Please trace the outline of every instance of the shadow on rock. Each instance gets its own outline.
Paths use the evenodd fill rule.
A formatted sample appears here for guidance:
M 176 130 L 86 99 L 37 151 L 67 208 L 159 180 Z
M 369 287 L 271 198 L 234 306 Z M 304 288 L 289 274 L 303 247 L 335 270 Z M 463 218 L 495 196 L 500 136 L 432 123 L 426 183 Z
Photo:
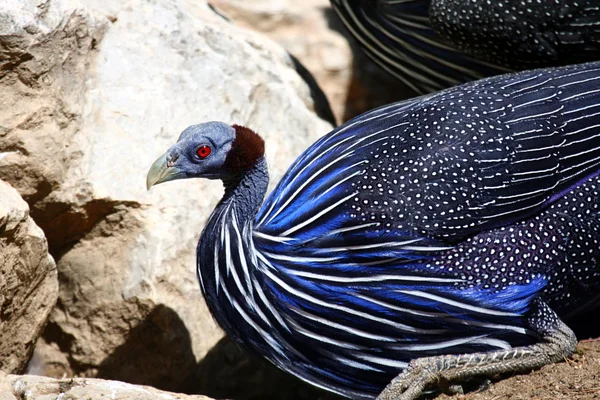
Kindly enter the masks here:
M 191 343 L 190 335 L 185 325 L 174 310 L 163 305 L 159 305 L 150 312 L 143 322 L 132 328 L 128 335 L 127 340 L 105 359 L 98 369 L 98 378 L 119 380 L 136 384 L 149 385 L 164 390 L 174 391 L 178 390 L 188 371 L 193 371 L 196 363 Z
M 361 50 L 359 45 L 345 27 L 333 9 L 329 7 L 325 10 L 325 16 L 331 29 L 338 32 L 348 40 L 351 48 L 353 57 L 352 70 L 352 76 L 350 80 L 343 119 L 347 121 L 357 115 L 377 107 L 418 96 L 414 91 L 377 65 Z
M 319 86 L 317 82 L 308 69 L 295 57 L 292 54 L 288 53 L 296 71 L 305 82 L 308 85 L 314 104 L 315 111 L 318 116 L 331 124 L 335 127 L 337 125 L 335 117 L 330 107 L 329 101 L 324 93 Z
M 341 400 L 342 398 L 314 387 L 288 374 L 281 371 L 263 359 L 251 355 L 239 347 L 226 336 L 217 343 L 197 366 L 193 374 L 189 376 L 180 391 L 191 394 L 201 394 L 216 398 L 225 398 L 235 400 Z

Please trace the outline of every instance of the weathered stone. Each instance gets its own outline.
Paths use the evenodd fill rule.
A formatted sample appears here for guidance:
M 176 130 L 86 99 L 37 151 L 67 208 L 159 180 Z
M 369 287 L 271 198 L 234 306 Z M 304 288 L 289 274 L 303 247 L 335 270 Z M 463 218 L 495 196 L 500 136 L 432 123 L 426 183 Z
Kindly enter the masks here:
M 40 213 L 37 204 L 60 185 L 73 159 L 78 157 L 80 150 L 69 144 L 80 127 L 80 116 L 78 112 L 84 100 L 83 96 L 90 62 L 95 53 L 94 48 L 101 36 L 104 25 L 81 10 L 69 8 L 61 1 L 24 0 L 2 1 L 0 8 L 0 89 L 3 99 L 3 105 L 0 110 L 0 176 L 13 185 L 32 207 L 31 214 L 45 231 L 48 223 L 55 215 Z
M 188 0 L 76 1 L 47 0 L 39 3 L 42 9 L 57 10 L 46 28 L 30 33 L 17 17 L 12 41 L 19 44 L 19 51 L 6 53 L 6 75 L 0 82 L 0 89 L 21 106 L 0 110 L 0 125 L 6 128 L 0 136 L 0 148 L 7 149 L 0 161 L 0 175 L 13 183 L 32 206 L 32 215 L 47 234 L 58 265 L 60 284 L 59 300 L 32 367 L 40 373 L 67 374 L 108 377 L 175 390 L 206 352 L 222 337 L 201 296 L 195 273 L 195 249 L 200 231 L 223 191 L 219 182 L 175 182 L 146 192 L 145 175 L 153 160 L 176 141 L 180 131 L 191 124 L 214 119 L 250 126 L 265 137 L 274 183 L 293 160 L 309 144 L 332 127 L 316 115 L 310 86 L 298 75 L 293 59 L 280 47 L 254 33 L 235 27 L 211 10 L 205 2 Z M 31 1 L 11 6 L 16 13 L 28 12 L 29 24 L 42 24 L 45 15 Z M 70 364 L 64 366 L 65 357 L 55 357 L 59 348 Z M 18 63 L 16 54 L 30 54 Z
M 241 26 L 261 32 L 281 45 L 300 61 L 311 73 L 327 97 L 338 122 L 344 121 L 358 114 L 384 104 L 414 96 L 413 92 L 375 64 L 362 52 L 356 42 L 345 28 L 331 7 L 329 0 L 215 0 L 211 2 L 228 17 Z
M 12 388 L 10 384 L 6 378 L 6 374 L 4 372 L 0 371 L 0 400 L 16 400 L 18 399 L 14 396 Z
M 0 180 L 0 370 L 7 372 L 20 372 L 24 370 L 48 317 L 56 302 L 58 293 L 58 282 L 55 263 L 48 253 L 47 243 L 43 233 L 30 217 L 28 205 L 11 186 Z
M 187 395 L 162 391 L 146 386 L 139 386 L 116 381 L 87 378 L 80 378 L 54 379 L 46 377 L 31 375 L 5 375 L 0 372 L 0 400 L 11 400 L 15 399 L 28 400 L 87 399 L 138 400 L 212 400 L 206 396 L 194 395 Z

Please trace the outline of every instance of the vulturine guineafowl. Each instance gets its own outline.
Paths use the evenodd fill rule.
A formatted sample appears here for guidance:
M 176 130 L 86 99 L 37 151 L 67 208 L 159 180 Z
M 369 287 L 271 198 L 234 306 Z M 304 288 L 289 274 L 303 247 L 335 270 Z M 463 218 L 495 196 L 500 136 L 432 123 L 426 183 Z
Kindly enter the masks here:
M 224 330 L 239 343 L 283 369 L 315 385 L 354 399 L 374 399 L 398 373 L 403 373 L 380 398 L 413 399 L 440 379 L 459 380 L 473 375 L 525 371 L 561 360 L 575 351 L 576 335 L 559 319 L 600 305 L 600 63 L 516 73 L 481 80 L 415 99 L 382 107 L 358 116 L 319 139 L 298 158 L 263 204 L 269 178 L 261 138 L 249 129 L 215 121 L 185 128 L 177 142 L 151 166 L 147 179 L 148 187 L 171 180 L 198 177 L 223 180 L 225 193 L 203 230 L 197 249 L 197 274 L 209 309 Z
M 453 86 L 465 82 L 514 70 L 518 70 L 565 65 L 600 60 L 600 0 L 565 0 L 547 1 L 499 0 L 331 0 L 332 6 L 346 27 L 369 57 L 418 93 L 423 94 Z

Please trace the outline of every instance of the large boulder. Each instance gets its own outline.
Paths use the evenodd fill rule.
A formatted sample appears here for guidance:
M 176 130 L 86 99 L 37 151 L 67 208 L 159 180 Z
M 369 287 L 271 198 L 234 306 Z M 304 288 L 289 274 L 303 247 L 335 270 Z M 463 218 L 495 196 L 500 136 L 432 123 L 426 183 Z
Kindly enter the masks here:
M 42 231 L 29 216 L 29 207 L 16 191 L 5 182 L 0 181 L 0 371 L 11 372 L 23 372 L 33 351 L 36 342 L 56 302 L 58 293 L 58 281 L 55 263 L 48 253 L 47 243 Z
M 33 372 L 107 377 L 174 390 L 178 388 L 186 375 L 223 335 L 209 314 L 195 277 L 195 249 L 200 231 L 223 191 L 219 182 L 177 182 L 145 191 L 145 175 L 153 160 L 172 144 L 187 125 L 214 119 L 249 126 L 264 136 L 274 183 L 295 157 L 318 137 L 332 128 L 316 114 L 317 105 L 311 95 L 315 90 L 296 72 L 297 64 L 281 47 L 251 32 L 233 26 L 201 1 L 169 0 L 113 2 L 63 0 L 13 0 L 0 8 L 13 25 L 10 35 L 0 36 L 1 73 L 0 88 L 9 107 L 0 110 L 0 148 L 8 149 L 0 163 L 0 176 L 13 184 L 29 202 L 33 216 L 47 234 L 51 249 L 57 260 L 60 283 L 59 301 L 30 368 Z

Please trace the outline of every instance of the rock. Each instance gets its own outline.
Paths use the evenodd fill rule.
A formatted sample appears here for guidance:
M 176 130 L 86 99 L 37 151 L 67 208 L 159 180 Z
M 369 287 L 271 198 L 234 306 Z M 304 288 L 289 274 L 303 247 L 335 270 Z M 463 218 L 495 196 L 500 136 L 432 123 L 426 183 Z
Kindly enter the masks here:
M 1 1 L 0 10 L 0 88 L 3 95 L 3 106 L 0 111 L 0 176 L 12 184 L 32 207 L 32 216 L 46 232 L 46 219 L 51 220 L 57 213 L 48 216 L 41 214 L 35 204 L 60 186 L 73 158 L 78 157 L 78 149 L 69 145 L 81 126 L 80 110 L 84 100 L 85 83 L 89 76 L 87 69 L 95 53 L 94 48 L 101 36 L 103 24 L 80 10 L 70 9 L 61 1 L 23 0 Z M 51 248 L 55 238 L 50 239 Z
M 222 194 L 220 182 L 177 182 L 145 191 L 145 175 L 153 160 L 172 144 L 187 125 L 214 119 L 251 126 L 265 138 L 274 183 L 302 150 L 332 127 L 316 115 L 310 86 L 298 75 L 294 62 L 282 48 L 252 32 L 231 25 L 201 1 L 169 0 L 116 2 L 63 0 L 32 1 L 16 1 L 3 9 L 14 22 L 11 52 L 0 52 L 6 59 L 0 90 L 7 94 L 6 103 L 21 105 L 0 110 L 0 148 L 8 149 L 0 161 L 0 176 L 14 184 L 30 204 L 33 217 L 45 231 L 58 266 L 60 283 L 59 300 L 31 368 L 43 374 L 98 376 L 176 390 L 188 373 L 223 335 L 208 312 L 195 277 L 195 246 L 205 221 Z M 32 31 L 26 27 L 32 24 L 45 27 Z M 52 13 L 51 23 L 44 20 Z
M 116 381 L 86 378 L 63 379 L 59 380 L 46 377 L 31 375 L 5 375 L 0 372 L 0 400 L 14 400 L 18 399 L 27 400 L 84 399 L 139 400 L 212 400 L 206 396 L 171 393 L 159 390 L 146 386 L 139 386 Z
M 239 25 L 262 33 L 279 43 L 303 64 L 312 74 L 327 97 L 337 121 L 344 121 L 354 116 L 378 106 L 414 96 L 413 92 L 372 62 L 360 49 L 356 42 L 345 28 L 331 7 L 329 0 L 214 0 L 210 2 Z
M 29 216 L 29 207 L 16 190 L 0 180 L 0 370 L 7 372 L 23 372 L 33 351 L 35 343 L 41 333 L 56 302 L 58 293 L 58 281 L 55 263 L 48 253 L 47 243 L 42 231 Z
M 17 399 L 13 394 L 12 388 L 10 384 L 7 380 L 6 378 L 6 374 L 4 372 L 0 371 L 0 400 L 17 400 Z

